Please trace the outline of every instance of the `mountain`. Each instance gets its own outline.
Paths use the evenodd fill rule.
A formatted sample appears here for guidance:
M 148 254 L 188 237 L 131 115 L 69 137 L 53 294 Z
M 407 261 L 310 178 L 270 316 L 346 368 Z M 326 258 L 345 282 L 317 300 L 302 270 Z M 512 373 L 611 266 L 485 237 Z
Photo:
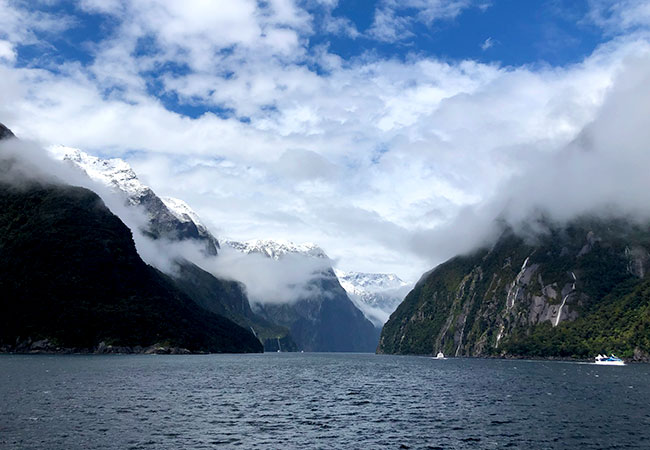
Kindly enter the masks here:
M 219 245 L 218 241 L 205 226 L 196 212 L 184 201 L 170 197 L 158 197 L 152 189 L 141 182 L 129 164 L 120 159 L 104 159 L 92 156 L 78 149 L 56 145 L 48 150 L 58 158 L 73 164 L 82 170 L 92 179 L 125 194 L 128 205 L 144 207 L 148 217 L 148 226 L 145 232 L 152 237 L 164 237 L 172 241 L 192 240 L 203 243 L 206 257 L 217 257 Z M 208 311 L 225 317 L 252 332 L 264 345 L 266 351 L 275 351 L 280 348 L 287 351 L 296 351 L 296 345 L 291 337 L 287 328 L 274 324 L 254 313 L 251 309 L 243 285 L 236 281 L 218 278 L 187 260 L 177 260 L 175 271 L 169 275 L 180 289 L 200 306 Z
M 385 323 L 413 286 L 401 280 L 396 274 L 348 272 L 334 270 L 340 283 L 354 303 L 375 326 L 381 328 Z
M 177 287 L 170 278 L 144 263 L 137 254 L 130 230 L 109 210 L 95 193 L 86 189 L 42 181 L 15 170 L 16 157 L 0 154 L 0 311 L 0 347 L 4 351 L 67 348 L 89 351 L 117 346 L 125 348 L 156 346 L 163 347 L 178 347 L 194 351 L 223 352 L 259 352 L 263 348 L 253 334 L 225 318 L 203 310 Z
M 248 254 L 255 253 L 260 254 L 272 259 L 277 260 L 287 255 L 298 255 L 313 258 L 329 259 L 324 251 L 314 243 L 308 243 L 296 244 L 292 242 L 283 240 L 261 240 L 259 239 L 241 242 L 230 240 L 225 241 L 225 244 L 238 251 Z
M 299 293 L 298 298 L 289 298 L 282 302 L 269 302 L 262 299 L 253 299 L 255 312 L 272 322 L 287 327 L 300 350 L 321 352 L 374 352 L 377 344 L 379 332 L 349 298 L 339 282 L 324 251 L 314 244 L 295 244 L 287 241 L 255 240 L 245 242 L 223 241 L 223 246 L 227 245 L 243 253 L 263 255 L 280 263 L 287 258 L 304 258 L 305 263 L 314 258 L 325 260 L 321 268 L 310 274 L 309 279 L 304 280 L 302 286 L 294 286 Z
M 147 214 L 149 223 L 146 232 L 155 238 L 165 238 L 176 241 L 191 240 L 203 243 L 205 254 L 214 255 L 218 254 L 219 242 L 200 221 L 198 217 L 184 201 L 168 197 L 163 199 L 157 196 L 152 189 L 141 182 L 129 164 L 118 158 L 104 159 L 90 155 L 79 149 L 62 146 L 55 146 L 48 149 L 54 156 L 75 165 L 86 173 L 90 178 L 124 194 L 129 205 L 143 207 Z
M 542 219 L 537 225 L 546 229 L 544 233 L 517 233 L 507 228 L 492 248 L 453 258 L 424 275 L 393 314 L 382 330 L 378 353 L 431 354 L 440 351 L 455 356 L 512 356 L 592 358 L 595 354 L 615 352 L 627 358 L 647 359 L 650 351 L 650 227 L 621 219 L 601 219 L 594 217 L 584 217 L 564 226 L 550 224 Z
M 12 131 L 2 124 L 0 122 L 0 140 L 7 139 L 15 137 Z
M 178 272 L 172 276 L 177 286 L 200 306 L 210 312 L 221 315 L 229 319 L 252 332 L 264 346 L 264 350 L 268 352 L 283 351 L 298 351 L 297 346 L 289 332 L 288 328 L 274 323 L 253 312 L 243 285 L 236 281 L 221 279 L 187 261 L 178 263 Z

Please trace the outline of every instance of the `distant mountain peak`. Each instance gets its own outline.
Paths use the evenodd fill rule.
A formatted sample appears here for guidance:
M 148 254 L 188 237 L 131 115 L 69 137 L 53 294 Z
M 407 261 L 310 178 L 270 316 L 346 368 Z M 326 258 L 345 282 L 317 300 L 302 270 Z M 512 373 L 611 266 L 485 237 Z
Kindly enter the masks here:
M 381 328 L 388 319 L 390 315 L 398 306 L 410 290 L 412 285 L 402 280 L 395 274 L 380 273 L 346 272 L 337 269 L 335 272 L 341 285 L 355 304 L 376 327 Z
M 318 258 L 328 258 L 325 252 L 317 245 L 313 243 L 303 243 L 297 244 L 287 240 L 275 239 L 277 240 L 263 239 L 259 239 L 244 241 L 236 241 L 226 239 L 221 242 L 243 253 L 258 253 L 273 259 L 277 260 L 288 254 L 295 254 Z
M 346 272 L 336 269 L 335 272 L 341 283 L 348 292 L 353 291 L 365 292 L 374 291 L 383 291 L 389 289 L 399 289 L 410 284 L 399 278 L 396 274 L 386 273 Z M 349 286 L 350 290 L 346 287 Z

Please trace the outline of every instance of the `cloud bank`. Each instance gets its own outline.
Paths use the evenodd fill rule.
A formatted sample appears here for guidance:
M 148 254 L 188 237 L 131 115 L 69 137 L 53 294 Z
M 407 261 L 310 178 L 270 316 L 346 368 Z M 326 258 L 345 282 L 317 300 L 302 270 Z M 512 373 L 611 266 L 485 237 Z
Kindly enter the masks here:
M 132 205 L 120 190 L 111 188 L 90 178 L 78 167 L 65 161 L 54 159 L 50 153 L 32 142 L 13 139 L 0 141 L 0 182 L 8 183 L 17 188 L 26 188 L 35 183 L 43 183 L 49 185 L 71 185 L 86 188 L 98 194 L 106 206 L 130 228 L 138 254 L 145 262 L 170 275 L 178 275 L 178 263 L 189 261 L 220 278 L 242 282 L 252 303 L 289 303 L 321 293 L 308 282 L 324 276 L 333 263 L 327 258 L 315 258 L 298 254 L 288 254 L 277 260 L 256 253 L 244 254 L 226 245 L 222 247 L 217 257 L 206 256 L 202 243 L 190 241 L 171 241 L 167 239 L 152 239 L 147 236 L 148 224 L 147 212 L 141 207 Z
M 523 230 L 530 221 L 538 218 L 540 214 L 557 223 L 565 223 L 580 216 L 593 215 L 604 217 L 626 217 L 630 220 L 646 223 L 650 220 L 650 182 L 648 176 L 650 165 L 650 90 L 650 59 L 647 54 L 629 56 L 622 64 L 593 120 L 584 126 L 572 141 L 558 150 L 528 153 L 522 159 L 520 172 L 505 180 L 492 197 L 478 205 L 466 208 L 451 222 L 436 230 L 422 232 L 412 240 L 413 250 L 425 253 L 444 252 L 449 256 L 472 249 L 495 238 L 500 228 L 495 219 L 503 220 L 516 230 Z
M 626 113 L 628 122 L 618 124 L 618 112 L 643 111 L 634 101 L 644 93 L 627 94 L 626 88 L 641 76 L 650 54 L 646 17 L 647 1 L 595 2 L 583 22 L 600 27 L 611 39 L 579 62 L 559 68 L 542 64 L 514 67 L 468 60 L 449 61 L 414 52 L 390 58 L 369 52 L 347 60 L 330 50 L 327 42 L 312 47 L 310 40 L 320 32 L 369 39 L 368 30 L 357 30 L 348 22 L 335 23 L 336 1 L 203 2 L 103 1 L 86 0 L 67 10 L 38 11 L 21 2 L 3 0 L 0 33 L 0 119 L 22 137 L 34 138 L 44 145 L 67 144 L 101 156 L 123 156 L 158 194 L 184 199 L 197 211 L 214 233 L 238 239 L 273 238 L 318 242 L 344 271 L 395 272 L 412 281 L 426 269 L 490 236 L 490 219 L 506 210 L 514 222 L 537 201 L 560 217 L 608 203 L 635 210 L 633 199 L 643 201 L 633 172 L 649 168 L 640 143 L 629 138 L 648 128 L 648 115 Z M 486 2 L 379 1 L 372 17 L 384 14 L 406 34 L 414 25 L 452 19 Z M 102 35 L 89 37 L 72 57 L 41 51 L 40 58 L 24 61 L 24 48 L 55 48 L 62 33 L 79 25 L 74 15 L 87 14 L 102 23 Z

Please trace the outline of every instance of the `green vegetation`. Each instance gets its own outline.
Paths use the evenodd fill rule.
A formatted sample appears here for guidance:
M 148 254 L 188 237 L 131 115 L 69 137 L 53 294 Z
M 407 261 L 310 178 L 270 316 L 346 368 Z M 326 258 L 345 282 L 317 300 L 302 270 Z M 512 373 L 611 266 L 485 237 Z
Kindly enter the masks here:
M 506 229 L 491 250 L 480 250 L 471 255 L 455 257 L 424 276 L 391 317 L 382 332 L 378 351 L 383 353 L 430 354 L 440 352 L 473 356 L 504 355 L 542 357 L 591 357 L 596 353 L 615 352 L 629 358 L 636 352 L 642 356 L 650 354 L 650 280 L 637 278 L 630 270 L 630 248 L 640 249 L 642 254 L 650 248 L 650 232 L 649 228 L 621 219 L 603 219 L 584 217 L 564 227 L 558 226 L 541 219 L 534 225 L 535 233 L 526 233 L 521 237 Z M 569 292 L 573 294 L 558 327 L 552 327 L 559 305 Z M 526 258 L 528 271 L 523 279 L 517 279 Z M 555 291 L 555 298 L 545 293 L 545 286 Z M 567 321 L 567 311 L 572 313 Z
M 210 312 L 226 317 L 247 330 L 254 330 L 255 335 L 263 344 L 266 351 L 277 351 L 280 346 L 282 351 L 298 351 L 297 346 L 289 333 L 289 329 L 275 324 L 259 316 L 252 311 L 243 287 L 239 282 L 228 280 L 219 279 L 190 262 L 186 261 L 179 264 L 178 273 L 174 278 L 176 285 L 186 294 L 200 306 Z M 278 348 L 278 340 L 280 340 L 280 344 Z
M 90 349 L 102 341 L 121 346 L 147 346 L 166 341 L 172 345 L 196 351 L 225 352 L 256 352 L 262 350 L 261 344 L 251 333 L 225 318 L 203 310 L 176 287 L 171 279 L 144 263 L 137 254 L 129 229 L 109 211 L 95 194 L 85 189 L 67 186 L 44 186 L 36 184 L 20 188 L 0 184 L 0 346 L 13 346 L 18 339 L 49 339 L 64 347 Z
M 504 342 L 503 349 L 509 354 L 515 355 L 588 358 L 600 353 L 615 353 L 622 357 L 631 358 L 636 348 L 645 353 L 650 353 L 650 281 L 639 282 L 635 280 L 631 280 L 620 285 L 604 298 L 592 312 L 571 322 L 563 322 L 557 328 L 552 328 L 549 323 L 543 323 L 531 329 L 520 329 Z

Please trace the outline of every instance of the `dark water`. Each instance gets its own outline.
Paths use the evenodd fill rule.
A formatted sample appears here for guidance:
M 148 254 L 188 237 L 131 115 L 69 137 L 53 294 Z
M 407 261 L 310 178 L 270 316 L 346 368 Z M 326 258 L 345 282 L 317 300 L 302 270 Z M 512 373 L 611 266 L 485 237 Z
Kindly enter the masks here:
M 448 449 L 535 448 L 650 448 L 650 365 L 606 367 L 575 363 L 464 359 L 438 361 L 428 358 L 333 354 L 269 354 L 261 355 L 158 356 L 0 356 L 0 448 L 35 449 L 160 449 L 247 448 L 441 448 Z

